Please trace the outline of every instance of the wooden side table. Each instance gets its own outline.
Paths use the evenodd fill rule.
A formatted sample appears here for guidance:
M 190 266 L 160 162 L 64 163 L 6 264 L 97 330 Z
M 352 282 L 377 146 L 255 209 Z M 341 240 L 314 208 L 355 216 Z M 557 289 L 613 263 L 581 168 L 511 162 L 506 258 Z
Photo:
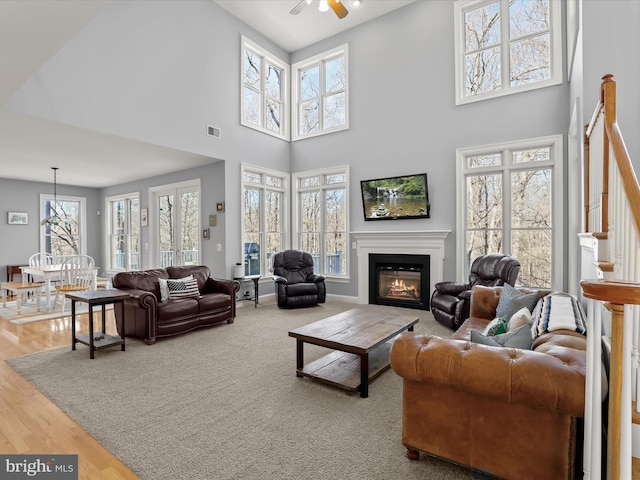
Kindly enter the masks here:
M 23 278 L 24 274 L 23 274 L 21 269 L 21 265 L 7 265 L 7 281 L 13 282 L 14 281 L 14 277 L 16 274 L 21 276 L 22 281 L 28 280 L 28 278 Z
M 124 323 L 124 301 L 130 296 L 129 293 L 113 289 L 102 289 L 78 292 L 68 293 L 65 296 L 72 301 L 71 307 L 72 311 L 72 350 L 76 350 L 76 343 L 81 343 L 89 346 L 90 352 L 90 358 L 93 359 L 95 351 L 114 346 L 121 345 L 121 350 L 125 352 Z M 108 335 L 106 332 L 106 305 L 113 304 L 115 309 L 118 302 L 123 314 L 122 336 L 118 335 Z M 87 303 L 89 308 L 89 334 L 76 335 L 75 322 L 76 324 L 76 303 L 78 301 Z M 93 308 L 96 304 L 102 306 L 102 331 L 94 332 L 93 321 Z

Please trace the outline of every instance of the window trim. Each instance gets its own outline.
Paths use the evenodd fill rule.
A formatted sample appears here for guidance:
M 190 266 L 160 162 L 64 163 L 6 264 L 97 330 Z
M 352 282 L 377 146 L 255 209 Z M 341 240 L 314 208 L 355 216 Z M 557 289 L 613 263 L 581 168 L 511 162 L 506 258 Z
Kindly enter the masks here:
M 508 11 L 508 0 L 456 0 L 454 4 L 454 15 L 455 75 L 456 105 L 462 105 L 475 102 L 538 89 L 563 83 L 563 57 L 562 34 L 562 12 L 561 3 L 554 0 L 549 0 L 551 56 L 550 61 L 550 79 L 512 87 L 508 84 L 495 91 L 472 96 L 465 96 L 465 45 L 464 38 L 465 30 L 464 15 L 466 11 L 478 8 L 484 5 L 499 2 L 501 11 L 504 12 L 506 3 Z M 504 49 L 505 41 L 508 47 L 508 35 L 501 28 L 501 65 L 509 65 L 509 48 Z M 501 78 L 505 78 L 504 71 Z M 505 77 L 509 78 L 509 71 Z
M 323 184 L 316 187 L 310 187 L 300 188 L 300 179 L 315 176 L 323 176 L 334 174 L 345 174 L 346 211 L 345 228 L 345 254 L 347 258 L 345 270 L 345 275 L 329 275 L 323 271 L 324 267 L 321 268 L 321 272 L 328 280 L 345 281 L 350 279 L 350 258 L 348 253 L 350 242 L 350 169 L 349 165 L 340 165 L 338 166 L 330 167 L 314 170 L 292 173 L 292 208 L 294 221 L 292 223 L 292 236 L 293 248 L 299 248 L 300 242 L 300 205 L 299 194 L 305 191 L 328 190 L 336 187 L 333 185 Z M 321 228 L 321 257 L 324 252 L 324 235 L 326 234 L 324 218 L 323 217 Z
M 506 151 L 520 150 L 544 147 L 550 147 L 551 160 L 542 162 L 535 162 L 535 165 L 552 169 L 552 207 L 552 243 L 552 259 L 551 286 L 552 290 L 562 290 L 564 278 L 564 222 L 563 218 L 564 210 L 563 175 L 563 135 L 559 134 L 509 142 L 456 149 L 456 198 L 461 200 L 456 202 L 456 229 L 459 233 L 456 237 L 456 252 L 464 252 L 466 240 L 466 182 L 467 174 L 471 172 L 480 174 L 487 173 L 500 172 L 503 176 L 513 171 L 532 169 L 532 163 L 512 164 L 503 164 L 498 166 L 467 168 L 465 161 L 469 156 L 500 152 L 503 156 Z M 510 195 L 503 195 L 503 232 L 511 228 L 509 215 L 511 203 Z M 456 257 L 456 269 L 458 280 L 463 281 L 467 276 L 463 255 L 459 254 Z
M 290 108 L 289 103 L 290 93 L 289 82 L 290 66 L 275 55 L 265 49 L 245 36 L 241 34 L 240 82 L 240 124 L 244 126 L 286 141 L 290 141 L 290 116 L 289 112 Z M 261 105 L 261 117 L 262 127 L 245 121 L 244 116 L 244 62 L 245 52 L 247 48 L 263 58 L 263 66 L 265 60 L 281 69 L 283 73 L 283 78 L 281 83 L 282 103 L 282 123 L 280 128 L 282 133 L 278 133 L 265 128 L 265 116 L 264 105 Z M 265 89 L 262 75 L 261 76 L 263 103 L 264 104 Z
M 106 266 L 105 271 L 110 272 L 118 272 L 127 270 L 130 268 L 118 268 L 111 264 L 111 259 L 113 256 L 111 250 L 111 238 L 113 234 L 112 211 L 113 203 L 119 201 L 127 201 L 138 200 L 139 210 L 141 210 L 140 203 L 141 197 L 140 192 L 132 192 L 130 193 L 121 194 L 105 197 L 105 213 L 106 211 L 104 229 L 105 233 L 104 244 L 106 245 L 104 263 Z M 141 229 L 142 225 L 139 225 L 139 243 L 142 244 L 142 233 Z M 140 260 L 140 268 L 142 268 L 142 251 L 139 252 Z M 131 235 L 131 231 L 124 234 L 127 235 Z
M 349 51 L 348 44 L 343 44 L 339 46 L 306 59 L 300 61 L 292 65 L 291 69 L 292 85 L 293 83 L 291 106 L 291 141 L 296 141 L 304 139 L 337 132 L 349 129 Z M 344 58 L 346 83 L 345 94 L 345 121 L 344 125 L 324 129 L 308 134 L 300 135 L 299 130 L 299 110 L 300 84 L 299 79 L 300 71 L 308 68 L 316 64 L 322 65 L 326 60 L 341 56 L 340 53 Z M 325 95 L 321 94 L 321 104 L 324 104 Z
M 240 163 L 240 203 L 241 207 L 240 230 L 240 248 L 241 262 L 244 263 L 244 249 L 245 227 L 244 216 L 245 208 L 244 193 L 245 187 L 249 186 L 261 189 L 261 206 L 264 202 L 264 192 L 269 189 L 282 191 L 284 207 L 282 214 L 283 221 L 282 226 L 282 250 L 290 249 L 291 241 L 291 217 L 290 213 L 291 195 L 291 174 L 289 173 L 250 164 L 246 163 Z M 259 184 L 244 181 L 245 172 L 281 178 L 284 184 L 281 188 L 271 187 L 263 183 Z M 269 263 L 266 257 L 266 238 L 264 230 L 260 230 L 260 248 L 265 254 L 260 256 L 260 275 L 263 277 L 270 277 L 272 273 L 269 268 Z M 266 211 L 262 211 L 260 218 L 260 228 L 265 229 L 265 219 Z

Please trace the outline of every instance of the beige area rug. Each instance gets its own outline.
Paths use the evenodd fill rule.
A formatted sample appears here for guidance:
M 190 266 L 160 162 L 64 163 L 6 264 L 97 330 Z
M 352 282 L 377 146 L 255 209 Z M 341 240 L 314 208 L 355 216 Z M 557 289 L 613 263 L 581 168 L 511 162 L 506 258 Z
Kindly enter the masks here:
M 291 329 L 354 307 L 392 309 L 396 308 L 330 302 L 324 305 L 305 309 L 281 310 L 272 304 L 261 304 L 257 309 L 247 306 L 240 308 L 235 322 L 159 340 L 153 347 L 136 340 L 128 340 L 125 353 L 116 348 L 98 352 L 92 361 L 85 347 L 72 352 L 66 347 L 15 358 L 7 361 L 20 373 L 143 479 L 155 480 L 198 479 L 268 480 L 375 479 L 381 480 L 472 479 L 471 470 L 423 455 L 419 461 L 408 460 L 401 442 L 402 380 L 390 369 L 370 384 L 368 399 L 295 375 L 296 341 L 287 333 Z M 449 337 L 451 332 L 434 320 L 429 312 L 397 308 L 401 314 L 416 314 L 420 319 L 415 331 Z M 328 353 L 324 348 L 305 345 L 305 362 Z
M 16 301 L 8 301 L 5 308 L 0 302 L 0 320 L 7 320 L 15 324 L 23 324 L 38 321 L 55 319 L 71 315 L 71 302 L 67 300 L 64 311 L 59 303 L 54 310 L 47 313 L 44 300 L 40 312 L 34 299 L 29 299 L 26 304 L 22 305 L 20 314 L 18 314 Z M 88 310 L 86 303 L 78 302 L 76 305 L 76 310 L 77 314 L 86 313 Z M 94 307 L 94 312 L 97 310 Z

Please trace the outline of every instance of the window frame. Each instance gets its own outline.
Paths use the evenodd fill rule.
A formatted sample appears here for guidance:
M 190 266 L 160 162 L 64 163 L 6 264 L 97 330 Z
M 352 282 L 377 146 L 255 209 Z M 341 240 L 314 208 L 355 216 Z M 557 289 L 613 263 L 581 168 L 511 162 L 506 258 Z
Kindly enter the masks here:
M 551 263 L 551 290 L 562 290 L 564 278 L 564 248 L 563 237 L 564 223 L 563 219 L 564 209 L 563 178 L 563 135 L 553 135 L 503 143 L 456 149 L 456 199 L 456 229 L 459 233 L 456 237 L 456 249 L 458 253 L 456 261 L 456 270 L 459 281 L 463 281 L 468 275 L 463 252 L 465 251 L 467 226 L 466 178 L 472 174 L 485 174 L 500 173 L 502 177 L 502 229 L 504 249 L 503 253 L 509 254 L 511 250 L 511 232 L 516 228 L 511 226 L 511 203 L 510 176 L 512 172 L 537 169 L 552 169 L 551 190 L 551 216 L 552 220 L 551 229 L 552 238 L 551 245 L 552 252 Z M 543 162 L 512 164 L 508 153 L 517 150 L 534 149 L 549 146 L 551 159 Z M 502 156 L 502 165 L 468 168 L 465 160 L 471 156 L 483 155 L 500 152 Z M 504 158 L 509 158 L 505 163 Z
M 291 140 L 295 141 L 327 134 L 343 131 L 349 129 L 349 53 L 348 44 L 344 44 L 293 64 L 291 68 L 293 83 L 291 107 L 291 115 L 292 123 Z M 344 57 L 345 75 L 345 80 L 346 86 L 343 91 L 345 95 L 345 122 L 343 125 L 327 128 L 321 128 L 316 132 L 305 134 L 300 134 L 300 118 L 299 114 L 300 92 L 300 72 L 316 65 L 321 66 L 320 82 L 321 88 L 320 99 L 319 120 L 322 127 L 323 119 L 324 105 L 327 95 L 324 88 L 324 70 L 323 66 L 326 62 L 340 57 Z M 338 92 L 330 92 L 334 95 Z
M 114 233 L 113 216 L 113 207 L 115 202 L 124 201 L 127 206 L 134 200 L 138 202 L 138 218 L 140 218 L 140 192 L 134 192 L 132 193 L 122 194 L 111 196 L 105 198 L 105 210 L 107 213 L 105 220 L 106 225 L 105 228 L 106 233 L 105 238 L 106 249 L 105 247 L 106 256 L 105 260 L 106 270 L 110 272 L 116 272 L 134 270 L 140 270 L 142 267 L 142 251 L 138 251 L 139 259 L 139 265 L 135 269 L 129 260 L 125 260 L 125 267 L 121 268 L 111 263 L 114 256 L 114 252 L 112 252 L 112 237 L 118 234 Z M 126 231 L 131 222 L 128 219 L 130 208 L 125 208 L 125 231 L 122 235 L 126 237 L 132 237 L 133 233 Z M 142 226 L 139 221 L 138 230 L 138 241 L 140 246 L 142 242 L 141 236 L 142 234 L 141 228 Z M 125 259 L 131 259 L 131 252 L 124 250 Z M 125 249 L 129 246 L 131 242 L 125 242 Z
M 299 172 L 292 174 L 292 181 L 293 185 L 292 189 L 293 217 L 297 220 L 292 223 L 292 235 L 294 248 L 300 248 L 302 234 L 300 225 L 301 215 L 301 209 L 300 194 L 313 191 L 321 191 L 323 206 L 325 201 L 324 190 L 332 190 L 336 188 L 336 184 L 327 184 L 324 180 L 326 176 L 340 174 L 346 175 L 344 183 L 346 204 L 345 209 L 345 257 L 343 261 L 345 268 L 345 275 L 326 274 L 325 269 L 325 262 L 321 262 L 320 267 L 317 271 L 328 279 L 347 282 L 350 278 L 350 259 L 349 255 L 350 235 L 350 169 L 349 165 L 340 165 L 342 166 L 329 167 L 315 170 Z M 322 208 L 320 218 L 321 225 L 320 230 L 320 258 L 325 258 L 326 255 L 324 238 L 327 233 L 324 215 L 325 208 Z M 321 185 L 308 187 L 300 187 L 300 180 L 315 176 L 319 176 L 323 179 Z
M 244 263 L 245 223 L 244 219 L 246 207 L 245 202 L 245 188 L 248 187 L 260 190 L 260 229 L 258 233 L 260 239 L 259 244 L 260 252 L 266 253 L 260 256 L 260 273 L 261 277 L 267 277 L 272 275 L 270 268 L 270 261 L 267 257 L 266 237 L 267 213 L 264 207 L 265 201 L 265 192 L 270 191 L 276 191 L 282 194 L 282 199 L 283 203 L 282 214 L 281 249 L 286 251 L 290 246 L 290 230 L 291 218 L 290 214 L 291 180 L 290 181 L 291 174 L 287 172 L 283 172 L 245 163 L 241 163 L 240 181 L 241 203 L 241 217 L 240 226 L 241 230 L 240 243 L 240 251 Z M 264 176 L 268 176 L 281 179 L 283 183 L 282 187 L 278 187 L 267 185 L 264 181 Z M 247 172 L 261 176 L 262 183 L 246 182 L 244 179 Z
M 244 126 L 286 141 L 290 140 L 289 83 L 290 68 L 288 64 L 277 57 L 242 34 L 241 39 L 240 80 L 240 124 Z M 261 125 L 256 125 L 245 120 L 245 105 L 244 90 L 245 86 L 244 77 L 244 62 L 246 50 L 250 50 L 254 54 L 262 58 L 260 80 L 261 85 L 259 92 L 262 97 L 260 119 L 261 117 Z M 281 87 L 282 105 L 282 115 L 280 128 L 280 132 L 275 132 L 265 127 L 266 121 L 266 92 L 264 68 L 265 61 L 271 63 L 282 71 Z
M 79 206 L 79 224 L 78 243 L 80 251 L 77 253 L 81 255 L 87 254 L 87 218 L 86 197 L 81 197 L 65 195 L 56 195 L 56 201 L 59 202 L 63 201 L 74 202 L 78 202 Z M 54 202 L 54 194 L 40 194 L 40 218 L 45 218 L 46 214 L 46 201 Z M 47 250 L 46 233 L 46 228 L 40 228 L 40 251 L 51 253 L 51 252 Z
M 509 25 L 509 17 L 503 14 L 509 10 L 509 0 L 456 0 L 454 4 L 454 16 L 455 72 L 456 106 L 504 96 L 543 88 L 554 85 L 562 84 L 563 80 L 562 12 L 561 3 L 554 0 L 549 0 L 550 30 L 550 78 L 512 87 L 508 81 L 511 71 L 510 67 L 505 71 L 504 65 L 510 66 L 509 56 L 509 28 L 504 29 L 504 24 Z M 465 62 L 465 12 L 493 3 L 500 3 L 501 37 L 499 44 L 501 48 L 501 63 L 503 67 L 501 72 L 502 84 L 501 88 L 490 92 L 466 97 L 465 90 L 465 79 L 466 75 Z

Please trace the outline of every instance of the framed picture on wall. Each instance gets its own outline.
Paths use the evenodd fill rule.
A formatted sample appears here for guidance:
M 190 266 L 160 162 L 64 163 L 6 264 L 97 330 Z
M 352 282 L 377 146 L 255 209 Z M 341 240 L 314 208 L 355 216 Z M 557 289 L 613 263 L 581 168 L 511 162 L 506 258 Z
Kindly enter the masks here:
M 28 225 L 28 213 L 24 212 L 13 212 L 9 211 L 7 218 L 7 223 L 11 225 Z

